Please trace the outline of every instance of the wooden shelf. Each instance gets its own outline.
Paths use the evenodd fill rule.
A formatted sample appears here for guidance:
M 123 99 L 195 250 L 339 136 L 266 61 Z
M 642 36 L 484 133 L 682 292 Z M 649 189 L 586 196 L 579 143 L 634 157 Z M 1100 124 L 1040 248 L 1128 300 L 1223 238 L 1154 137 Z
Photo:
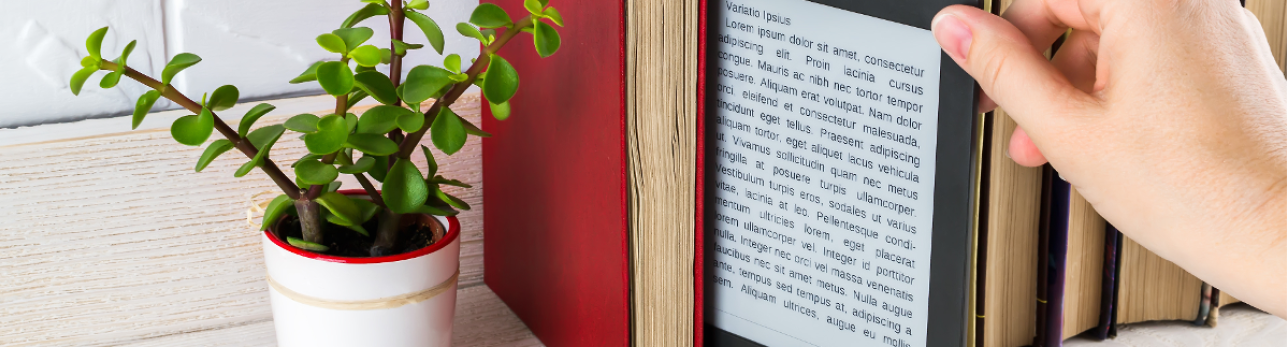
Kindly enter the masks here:
M 539 347 L 544 346 L 485 284 L 459 289 L 457 297 L 456 316 L 454 322 L 453 345 L 459 347 L 510 346 L 521 347 Z M 219 329 L 156 337 L 119 345 L 123 347 L 181 347 L 194 346 L 212 347 L 216 346 L 259 347 L 269 347 L 276 346 L 273 321 L 266 321 Z

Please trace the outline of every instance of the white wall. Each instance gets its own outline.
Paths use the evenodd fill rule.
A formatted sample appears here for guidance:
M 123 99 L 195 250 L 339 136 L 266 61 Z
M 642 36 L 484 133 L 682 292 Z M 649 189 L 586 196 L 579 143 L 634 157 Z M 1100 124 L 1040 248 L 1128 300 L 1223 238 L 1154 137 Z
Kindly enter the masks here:
M 90 32 L 107 25 L 111 27 L 103 45 L 103 56 L 113 60 L 130 40 L 139 40 L 128 64 L 141 72 L 156 76 L 172 56 L 186 51 L 203 57 L 203 62 L 181 74 L 172 84 L 194 99 L 224 84 L 234 84 L 241 90 L 242 100 L 322 93 L 316 83 L 294 85 L 287 83 L 312 63 L 337 57 L 317 46 L 313 38 L 336 28 L 349 14 L 365 5 L 357 0 L 46 0 L 34 1 L 0 0 L 0 102 L 0 129 L 78 120 L 131 113 L 137 97 L 147 89 L 134 81 L 124 81 L 117 87 L 106 91 L 97 87 L 101 72 L 90 79 L 79 97 L 72 95 L 68 86 L 71 74 L 78 70 L 80 58 L 87 55 L 83 43 Z M 433 0 L 427 13 L 442 26 L 447 37 L 444 54 L 458 53 L 467 61 L 477 55 L 479 43 L 456 34 L 454 24 L 466 21 L 478 0 Z M 404 71 L 417 64 L 440 65 L 443 58 L 427 46 L 408 55 Z M 388 23 L 386 17 L 375 17 L 360 23 L 377 31 L 370 43 L 388 47 Z M 408 20 L 404 40 L 413 43 L 428 43 L 418 28 Z M 162 99 L 154 110 L 173 109 L 173 105 Z M 127 120 L 120 130 L 128 130 Z

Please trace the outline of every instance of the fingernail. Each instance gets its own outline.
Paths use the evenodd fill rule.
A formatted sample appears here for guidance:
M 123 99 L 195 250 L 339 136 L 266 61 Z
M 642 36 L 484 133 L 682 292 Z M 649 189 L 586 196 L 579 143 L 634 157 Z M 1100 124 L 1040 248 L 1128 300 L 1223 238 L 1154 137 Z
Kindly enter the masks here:
M 1013 159 L 1010 154 L 1010 150 L 1007 148 L 1004 153 L 1006 158 L 1009 159 Z
M 937 17 L 932 24 L 933 33 L 936 39 L 943 49 L 955 59 L 965 60 L 968 54 L 972 40 L 972 31 L 966 24 L 955 16 L 950 14 L 945 14 Z

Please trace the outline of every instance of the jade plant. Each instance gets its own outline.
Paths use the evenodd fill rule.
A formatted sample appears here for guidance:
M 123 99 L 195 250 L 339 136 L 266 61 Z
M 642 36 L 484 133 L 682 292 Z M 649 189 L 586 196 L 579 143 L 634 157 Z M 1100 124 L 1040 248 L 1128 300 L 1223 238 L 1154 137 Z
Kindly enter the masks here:
M 433 145 L 449 156 L 462 149 L 468 136 L 491 136 L 452 111 L 451 106 L 472 85 L 478 86 L 497 120 L 507 119 L 511 113 L 509 102 L 519 87 L 518 71 L 497 52 L 520 33 L 530 33 L 537 53 L 546 58 L 559 50 L 561 39 L 554 25 L 563 26 L 561 14 L 545 0 L 525 0 L 527 15 L 515 20 L 500 7 L 486 2 L 475 7 L 468 22 L 455 25 L 459 34 L 481 41 L 482 51 L 465 70 L 459 55 L 446 55 L 442 66 L 421 65 L 410 68 L 402 82 L 404 56 L 427 45 L 442 55 L 445 35 L 437 23 L 422 12 L 430 6 L 427 0 L 361 0 L 366 4 L 343 21 L 337 30 L 317 36 L 316 41 L 320 48 L 335 54 L 332 59 L 315 63 L 289 83 L 316 83 L 337 101 L 333 113 L 321 115 L 301 114 L 276 125 L 254 128 L 257 120 L 275 108 L 263 102 L 248 110 L 235 130 L 215 113 L 232 107 L 238 102 L 239 90 L 229 84 L 202 95 L 199 102 L 170 85 L 176 75 L 202 61 L 192 53 L 176 54 L 165 66 L 158 80 L 128 67 L 127 60 L 136 42 L 131 41 L 116 60 L 105 60 L 100 53 L 107 26 L 92 33 L 85 42 L 89 55 L 81 61 L 82 68 L 71 77 L 70 88 L 77 96 L 87 80 L 97 71 L 106 71 L 99 84 L 103 88 L 113 88 L 125 76 L 152 89 L 139 96 L 133 116 L 133 128 L 137 128 L 159 98 L 165 98 L 195 114 L 175 119 L 170 130 L 175 141 L 188 146 L 202 146 L 216 130 L 223 137 L 209 143 L 194 167 L 200 173 L 218 156 L 234 149 L 250 159 L 233 174 L 240 178 L 256 168 L 268 175 L 283 192 L 266 206 L 261 231 L 286 214 L 298 216 L 301 238 L 290 237 L 286 240 L 293 246 L 316 252 L 327 252 L 323 225 L 333 224 L 372 240 L 371 256 L 390 255 L 397 241 L 402 214 L 453 215 L 470 208 L 466 202 L 443 191 L 443 185 L 470 188 L 468 184 L 439 175 L 435 157 L 420 141 L 429 133 Z M 300 133 L 309 153 L 292 164 L 296 179 L 290 179 L 270 156 L 270 149 L 287 130 Z M 375 16 L 387 16 L 391 40 L 386 48 L 366 43 L 375 30 L 356 25 Z M 354 199 L 337 192 L 339 174 L 354 175 L 370 199 Z M 428 43 L 403 42 L 404 23 L 408 20 L 419 27 Z M 380 103 L 358 116 L 349 111 L 357 102 L 369 97 Z M 428 162 L 427 172 L 422 172 L 409 160 L 419 148 Z M 362 226 L 375 218 L 375 231 Z M 371 179 L 382 182 L 382 193 L 372 184 Z M 387 75 L 376 68 L 387 64 Z M 428 108 L 421 105 L 433 99 Z

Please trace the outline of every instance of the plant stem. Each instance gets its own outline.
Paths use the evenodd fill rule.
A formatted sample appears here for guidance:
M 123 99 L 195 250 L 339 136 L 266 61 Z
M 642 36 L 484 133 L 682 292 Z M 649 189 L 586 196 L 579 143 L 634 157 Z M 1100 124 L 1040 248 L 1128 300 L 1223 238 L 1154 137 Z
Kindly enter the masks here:
M 163 97 L 172 101 L 190 111 L 198 114 L 201 112 L 202 106 L 181 93 L 175 88 L 166 85 L 127 66 L 125 71 L 125 75 L 149 87 L 162 92 Z M 271 159 L 265 157 L 260 169 L 264 172 L 279 186 L 286 195 L 292 199 L 299 199 L 301 195 L 300 188 L 278 168 Z M 253 158 L 258 154 L 258 150 L 249 141 L 245 141 L 238 135 L 237 131 L 228 126 L 220 117 L 211 112 L 214 117 L 214 127 L 239 150 L 249 158 Z M 101 67 L 102 70 L 114 71 L 117 65 L 113 62 L 104 60 Z
M 440 98 L 424 113 L 426 118 L 425 125 L 433 124 L 434 119 L 441 109 L 451 105 L 473 84 L 481 70 L 490 63 L 490 55 L 495 53 L 524 28 L 534 25 L 533 18 L 529 15 L 516 22 L 514 27 L 508 29 L 498 37 L 496 41 L 481 51 L 479 56 L 466 72 L 467 77 L 465 81 L 455 84 L 452 89 Z M 426 126 L 418 131 L 407 135 L 400 144 L 400 147 L 395 160 L 405 160 L 410 158 L 419 143 L 430 127 Z
M 386 207 L 385 203 L 382 201 L 382 197 L 379 192 L 367 178 L 364 174 L 358 173 L 353 175 L 357 180 L 364 190 L 372 200 L 372 202 L 381 207 Z
M 319 244 L 323 243 L 323 237 L 320 220 L 320 210 L 319 205 L 316 201 L 304 198 L 293 201 L 298 214 L 303 240 Z
M 379 216 L 380 220 L 378 228 L 376 232 L 376 238 L 370 250 L 370 256 L 380 256 L 389 255 L 394 247 L 399 233 L 400 221 L 402 216 L 387 208 L 382 210 Z
M 390 46 L 391 51 L 395 50 L 392 40 L 403 41 L 404 31 L 405 15 L 401 1 L 395 1 L 390 4 L 391 8 L 390 14 L 388 15 L 391 41 Z M 390 61 L 389 77 L 392 84 L 395 89 L 400 85 L 402 70 L 403 56 L 392 54 Z M 395 128 L 388 133 L 388 138 L 396 142 L 400 142 L 404 136 L 400 129 Z M 401 106 L 402 102 L 399 97 L 393 106 Z M 390 169 L 393 162 L 389 161 Z
M 402 216 L 385 207 L 381 212 L 379 225 L 376 231 L 376 240 L 370 251 L 370 256 L 381 256 L 391 251 L 398 237 L 398 222 Z M 396 0 L 391 3 L 391 10 L 389 16 L 390 40 L 390 50 L 395 50 L 392 40 L 403 40 L 405 17 L 401 1 Z M 391 83 L 395 89 L 400 85 L 402 71 L 403 55 L 392 54 L 390 61 L 389 76 Z M 380 195 L 375 192 L 374 186 L 361 175 L 357 175 L 358 180 L 373 198 Z M 391 140 L 398 142 L 404 138 L 402 131 L 395 128 L 389 132 L 387 136 Z M 401 106 L 402 102 L 399 97 L 393 106 Z M 390 169 L 395 160 L 389 160 L 389 166 L 383 169 Z

